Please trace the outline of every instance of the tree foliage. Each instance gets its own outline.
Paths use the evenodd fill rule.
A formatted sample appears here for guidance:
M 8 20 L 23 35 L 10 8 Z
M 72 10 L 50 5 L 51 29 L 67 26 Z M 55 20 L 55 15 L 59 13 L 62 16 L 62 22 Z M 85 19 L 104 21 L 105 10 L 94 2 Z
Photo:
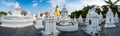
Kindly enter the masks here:
M 108 11 L 108 7 L 110 7 L 113 12 L 115 14 L 115 13 L 118 13 L 118 15 L 120 15 L 120 11 L 118 11 L 118 6 L 120 6 L 120 5 L 116 5 L 117 2 L 119 2 L 120 0 L 116 0 L 115 2 L 113 2 L 111 0 L 108 0 L 108 1 L 104 0 L 106 4 L 107 3 L 108 5 L 103 5 L 102 8 L 100 9 L 100 8 L 96 8 L 96 11 L 99 15 L 101 13 L 103 14 L 103 17 L 107 17 L 105 16 Z M 79 18 L 80 15 L 82 15 L 83 18 L 86 18 L 86 15 L 87 15 L 89 9 L 93 8 L 95 5 L 92 5 L 92 6 L 86 6 L 86 7 L 84 7 L 82 10 L 77 10 L 71 13 L 71 15 L 70 16 L 71 18 Z M 102 9 L 102 10 L 101 9 Z M 120 16 L 119 17 L 120 17 Z
M 7 13 L 3 11 L 2 12 L 1 10 L 0 15 L 7 15 Z

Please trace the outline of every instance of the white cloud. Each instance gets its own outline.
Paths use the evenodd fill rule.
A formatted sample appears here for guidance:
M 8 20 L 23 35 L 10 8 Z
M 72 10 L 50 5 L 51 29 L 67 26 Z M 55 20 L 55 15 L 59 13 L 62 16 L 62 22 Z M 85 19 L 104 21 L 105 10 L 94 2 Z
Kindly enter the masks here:
M 32 1 L 33 3 L 32 7 L 33 6 L 34 7 L 39 6 L 37 5 L 43 1 L 44 0 L 34 0 Z
M 57 3 L 58 4 L 60 5 L 65 3 L 65 0 L 49 0 L 48 3 L 49 3 L 53 6 L 51 7 L 55 7 Z
M 39 4 L 37 3 L 35 3 L 34 2 L 33 7 L 35 7 Z
M 60 8 L 62 4 L 62 7 L 65 3 L 66 5 L 67 10 L 68 9 L 70 15 L 70 13 L 76 10 L 80 10 L 84 7 L 88 5 L 98 5 L 99 6 L 106 5 L 106 3 L 102 0 L 76 0 L 72 1 L 66 0 L 51 0 L 47 1 L 52 5 L 52 8 L 56 6 L 56 3 L 60 4 L 59 5 Z
M 39 2 L 42 2 L 44 0 L 39 0 Z
M 77 0 L 79 1 L 67 3 L 66 5 L 69 12 L 69 14 L 74 11 L 76 10 L 80 10 L 84 8 L 85 6 L 90 5 L 98 5 L 99 6 L 106 5 L 106 3 L 102 0 Z
M 3 4 L 9 7 L 14 6 L 16 2 L 14 1 L 16 0 L 0 0 L 1 4 Z
M 34 0 L 31 2 L 36 3 L 40 3 L 44 0 Z

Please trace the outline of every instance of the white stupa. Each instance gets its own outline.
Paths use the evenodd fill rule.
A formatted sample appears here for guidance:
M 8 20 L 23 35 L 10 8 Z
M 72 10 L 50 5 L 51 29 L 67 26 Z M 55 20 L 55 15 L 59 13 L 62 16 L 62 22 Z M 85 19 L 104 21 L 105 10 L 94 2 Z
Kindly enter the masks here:
M 17 2 L 14 7 L 14 11 L 12 12 L 11 12 L 13 16 L 21 16 L 21 12 L 20 8 L 21 8 Z
M 73 22 L 70 20 L 73 20 L 69 17 L 67 9 L 64 7 L 66 6 L 64 6 L 61 11 L 60 20 L 60 25 L 73 25 L 69 22 Z
M 33 16 L 30 11 L 28 11 L 26 16 Z
M 32 16 L 22 16 L 21 13 L 20 7 L 18 3 L 16 3 L 14 8 L 14 12 L 13 10 L 12 15 L 3 16 L 1 22 L 2 20 L 2 25 L 0 26 L 7 27 L 14 27 L 12 28 L 20 27 L 24 27 L 32 25 L 35 25 L 33 24 L 33 20 Z
M 115 19 L 115 23 L 119 23 L 119 20 L 117 12 L 116 11 L 115 17 L 114 21 Z
M 83 29 L 86 31 L 85 32 L 91 35 L 95 35 L 97 33 L 101 30 L 99 24 L 99 16 L 95 11 L 96 6 L 94 7 L 88 11 L 88 13 L 86 19 L 86 23 L 87 27 Z
M 42 16 L 41 18 L 40 14 L 38 14 L 35 22 L 36 22 L 35 26 L 37 30 L 38 29 L 44 28 L 45 27 L 41 24 L 43 24 L 42 21 Z
M 115 27 L 117 26 L 113 23 L 115 23 L 114 19 L 114 15 L 111 9 L 108 7 L 108 11 L 106 15 L 106 19 L 105 24 L 106 22 L 105 27 Z
M 80 15 L 78 20 L 79 24 L 83 24 L 83 19 L 81 15 Z
M 71 31 L 78 31 L 78 23 L 77 22 L 76 19 L 73 20 L 69 17 L 67 9 L 65 8 L 65 6 L 62 9 L 61 11 L 60 19 L 59 20 L 60 20 L 60 23 L 57 24 L 57 29 L 61 31 L 67 31 L 67 32 L 71 32 Z M 73 22 L 74 21 L 74 22 Z
M 56 36 L 60 33 L 59 32 L 56 28 L 56 24 L 57 18 L 51 13 L 53 12 L 48 12 L 48 14 L 45 18 L 45 30 L 42 31 L 43 35 L 44 36 Z

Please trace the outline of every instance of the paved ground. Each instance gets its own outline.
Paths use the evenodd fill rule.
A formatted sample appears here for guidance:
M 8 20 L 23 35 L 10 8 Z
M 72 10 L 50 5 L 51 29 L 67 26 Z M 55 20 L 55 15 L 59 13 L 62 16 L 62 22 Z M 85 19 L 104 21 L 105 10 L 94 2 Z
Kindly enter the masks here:
M 120 36 L 120 24 L 114 24 L 118 27 L 112 28 L 103 28 L 103 30 L 100 34 L 99 36 Z M 81 31 L 81 29 L 78 30 L 80 31 L 72 32 L 67 33 L 69 32 L 64 32 L 60 33 L 60 35 L 58 36 L 91 36 L 85 33 L 86 32 Z M 81 28 L 80 26 L 79 28 Z
M 39 31 L 35 29 L 34 26 L 30 26 L 23 28 L 15 28 L 1 27 L 0 25 L 0 36 L 42 36 L 42 34 L 37 32 Z M 100 36 L 120 36 L 120 24 L 115 24 L 118 26 L 115 28 L 103 28 L 103 31 L 102 31 Z M 82 27 L 79 27 L 79 30 L 74 32 L 62 32 L 57 36 L 89 36 L 89 35 L 82 31 L 81 30 L 80 28 Z
M 78 31 L 70 32 L 62 32 L 57 36 L 91 36 L 87 34 L 80 29 Z
M 42 34 L 39 34 L 37 30 L 35 30 L 33 26 L 29 26 L 24 28 L 14 28 L 2 27 L 0 25 L 0 36 L 38 36 Z
M 103 30 L 101 34 L 101 36 L 120 36 L 120 24 L 116 24 L 117 27 L 113 28 L 103 28 Z

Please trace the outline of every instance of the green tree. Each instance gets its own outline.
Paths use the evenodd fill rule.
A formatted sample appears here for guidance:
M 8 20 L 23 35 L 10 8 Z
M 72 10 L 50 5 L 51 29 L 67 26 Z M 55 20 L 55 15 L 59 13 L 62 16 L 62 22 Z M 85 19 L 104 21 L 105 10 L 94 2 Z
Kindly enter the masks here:
M 93 6 L 88 6 L 83 8 L 82 11 L 82 17 L 85 18 L 86 18 L 86 16 L 88 13 L 89 9 L 93 8 L 95 5 L 91 5 Z
M 21 15 L 22 15 L 26 16 L 27 14 L 27 12 L 23 10 L 21 13 Z
M 120 1 L 120 0 L 115 0 L 117 1 L 113 2 L 111 0 L 105 1 L 107 0 L 104 0 L 112 10 L 114 14 L 117 12 L 118 12 L 118 5 L 115 4 Z
M 1 10 L 0 15 L 7 15 L 7 13 L 3 11 L 2 12 Z
M 11 15 L 12 14 L 11 11 L 9 11 L 7 12 Z

